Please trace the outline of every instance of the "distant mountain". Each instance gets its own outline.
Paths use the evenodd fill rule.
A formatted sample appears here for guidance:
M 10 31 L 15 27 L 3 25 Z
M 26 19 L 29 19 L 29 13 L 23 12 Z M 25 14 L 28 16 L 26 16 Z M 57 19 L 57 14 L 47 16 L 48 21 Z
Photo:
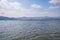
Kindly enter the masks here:
M 21 17 L 16 19 L 21 20 L 25 20 L 32 21 L 30 20 L 35 21 L 46 20 L 60 20 L 60 18 L 52 17 Z
M 17 20 L 28 21 L 34 21 L 45 20 L 60 20 L 60 17 L 22 17 L 16 18 L 12 18 L 1 16 L 0 15 L 0 20 Z
M 16 20 L 16 18 L 12 18 L 1 16 L 0 15 L 0 20 Z

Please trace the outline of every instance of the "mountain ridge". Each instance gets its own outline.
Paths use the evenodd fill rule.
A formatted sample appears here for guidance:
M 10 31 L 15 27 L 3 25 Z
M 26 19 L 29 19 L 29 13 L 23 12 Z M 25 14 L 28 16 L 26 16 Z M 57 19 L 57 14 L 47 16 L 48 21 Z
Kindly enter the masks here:
M 60 17 L 56 18 L 58 17 L 20 17 L 16 18 L 10 17 L 0 16 L 0 20 L 24 20 L 22 21 L 26 20 L 31 21 L 31 20 L 33 21 L 36 20 L 34 21 L 45 20 L 60 20 Z

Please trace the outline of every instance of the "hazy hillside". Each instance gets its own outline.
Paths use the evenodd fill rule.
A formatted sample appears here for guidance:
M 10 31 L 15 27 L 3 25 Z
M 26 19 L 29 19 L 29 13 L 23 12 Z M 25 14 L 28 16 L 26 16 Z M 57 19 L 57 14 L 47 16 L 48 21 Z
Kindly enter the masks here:
M 0 15 L 0 20 L 16 20 L 16 18 L 12 18 L 1 16 Z
M 23 20 L 32 21 L 30 20 L 34 21 L 35 19 L 35 21 L 44 20 L 60 20 L 60 18 L 52 17 L 24 17 L 12 18 L 1 16 L 0 15 L 0 20 L 21 20 L 25 21 Z

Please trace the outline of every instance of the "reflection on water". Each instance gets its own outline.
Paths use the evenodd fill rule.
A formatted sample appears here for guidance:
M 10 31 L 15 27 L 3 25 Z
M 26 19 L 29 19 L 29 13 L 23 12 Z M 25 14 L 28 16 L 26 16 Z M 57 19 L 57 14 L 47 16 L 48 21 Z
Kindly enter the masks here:
M 53 21 L 0 21 L 0 40 L 60 40 L 60 20 L 55 20 Z

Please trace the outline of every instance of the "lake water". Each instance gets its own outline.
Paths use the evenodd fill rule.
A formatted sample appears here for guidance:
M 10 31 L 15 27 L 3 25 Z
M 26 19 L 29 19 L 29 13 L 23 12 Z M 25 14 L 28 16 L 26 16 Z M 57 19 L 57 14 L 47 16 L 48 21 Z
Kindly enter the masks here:
M 0 21 L 0 40 L 60 40 L 60 20 L 51 20 L 49 21 Z

